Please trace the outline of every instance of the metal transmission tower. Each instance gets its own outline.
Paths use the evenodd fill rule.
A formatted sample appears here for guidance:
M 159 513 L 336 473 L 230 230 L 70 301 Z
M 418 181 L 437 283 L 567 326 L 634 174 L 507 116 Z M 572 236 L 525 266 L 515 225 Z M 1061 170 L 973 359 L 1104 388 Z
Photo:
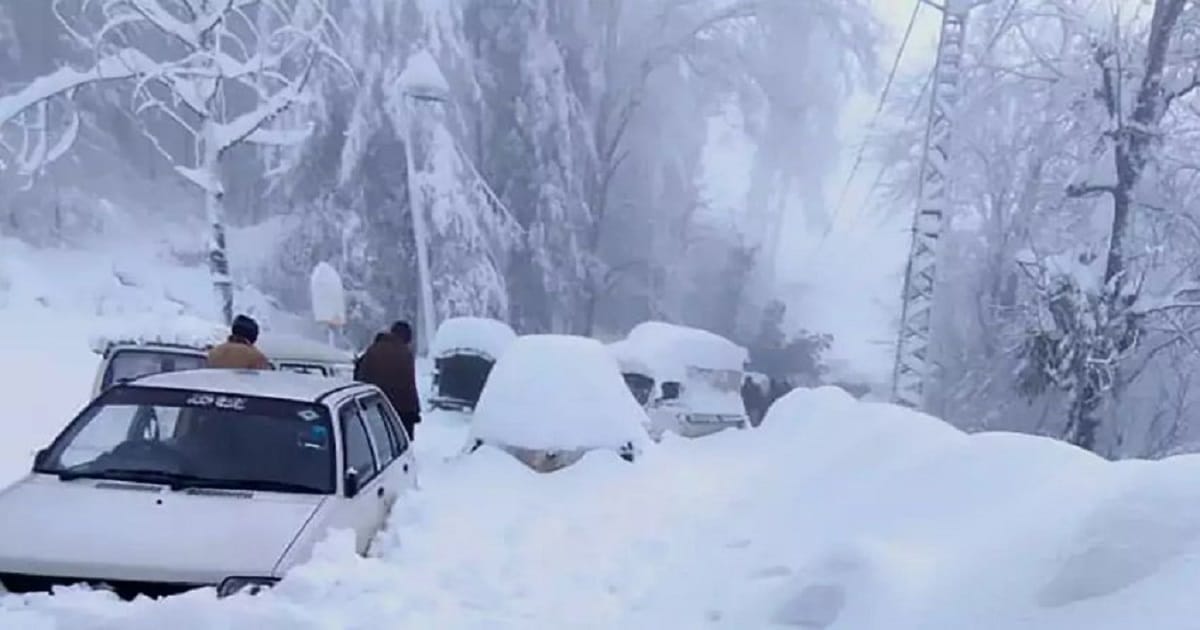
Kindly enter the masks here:
M 947 0 L 940 8 L 943 14 L 940 39 L 930 95 L 930 109 L 920 170 L 918 200 L 913 223 L 911 249 L 906 268 L 902 299 L 902 312 L 894 365 L 892 398 L 895 403 L 918 409 L 925 408 L 927 386 L 932 370 L 930 353 L 931 337 L 931 318 L 936 278 L 938 245 L 948 201 L 950 146 L 955 111 L 960 94 L 961 67 L 964 49 L 966 18 L 971 9 L 988 0 Z

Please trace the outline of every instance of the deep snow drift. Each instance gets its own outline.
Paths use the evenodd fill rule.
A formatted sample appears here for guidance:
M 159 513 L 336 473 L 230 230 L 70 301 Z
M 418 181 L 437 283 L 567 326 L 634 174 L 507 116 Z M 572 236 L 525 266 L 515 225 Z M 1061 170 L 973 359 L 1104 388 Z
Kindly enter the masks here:
M 635 465 L 600 452 L 557 474 L 536 475 L 503 453 L 486 448 L 471 456 L 444 458 L 427 444 L 460 445 L 465 427 L 434 415 L 418 432 L 423 488 L 399 505 L 372 559 L 354 557 L 347 540 L 331 540 L 316 560 L 295 572 L 272 593 L 219 601 L 207 590 L 157 602 L 122 603 L 97 592 L 70 591 L 51 596 L 0 597 L 0 627 L 39 628 L 522 628 L 800 628 L 958 630 L 964 628 L 1191 628 L 1200 611 L 1192 594 L 1200 573 L 1200 456 L 1155 463 L 1110 464 L 1057 442 L 1015 435 L 966 436 L 938 421 L 887 406 L 857 403 L 838 390 L 797 391 L 774 407 L 761 429 L 690 441 L 668 439 Z

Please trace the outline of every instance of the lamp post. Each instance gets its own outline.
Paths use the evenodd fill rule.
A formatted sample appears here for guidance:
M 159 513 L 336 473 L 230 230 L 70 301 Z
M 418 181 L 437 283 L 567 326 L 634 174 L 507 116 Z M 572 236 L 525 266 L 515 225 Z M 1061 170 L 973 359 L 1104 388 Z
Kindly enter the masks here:
M 417 353 L 427 352 L 437 325 L 429 258 L 429 247 L 427 217 L 433 203 L 431 178 L 434 168 L 431 152 L 433 137 L 442 105 L 449 100 L 449 86 L 432 55 L 423 49 L 410 56 L 398 80 L 401 93 L 404 115 L 400 118 L 403 129 L 408 187 L 417 257 L 419 293 L 419 319 L 417 327 Z

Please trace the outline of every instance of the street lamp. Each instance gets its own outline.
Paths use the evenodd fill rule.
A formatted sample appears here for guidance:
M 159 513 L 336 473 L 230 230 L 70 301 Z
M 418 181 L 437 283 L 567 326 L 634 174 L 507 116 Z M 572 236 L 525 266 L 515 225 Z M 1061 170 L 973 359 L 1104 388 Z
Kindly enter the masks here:
M 409 57 L 405 68 L 398 79 L 405 115 L 401 118 L 404 129 L 407 180 L 417 254 L 419 294 L 419 316 L 417 342 L 418 353 L 427 352 L 437 325 L 428 250 L 429 245 L 427 215 L 434 201 L 430 188 L 434 184 L 431 180 L 434 166 L 431 158 L 432 140 L 441 106 L 449 100 L 449 86 L 436 61 L 427 50 L 422 49 Z

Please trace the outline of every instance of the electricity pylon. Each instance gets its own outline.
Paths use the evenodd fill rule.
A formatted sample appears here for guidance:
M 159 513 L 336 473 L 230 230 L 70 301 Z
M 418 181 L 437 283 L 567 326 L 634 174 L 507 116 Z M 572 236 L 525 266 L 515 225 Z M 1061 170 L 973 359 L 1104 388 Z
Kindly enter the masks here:
M 948 203 L 951 138 L 959 96 L 967 14 L 974 8 L 988 0 L 948 0 L 942 5 L 922 0 L 942 10 L 942 25 L 930 95 L 930 108 L 919 175 L 918 201 L 913 222 L 911 248 L 906 268 L 902 299 L 902 312 L 893 373 L 892 398 L 895 403 L 916 409 L 926 409 L 928 385 L 933 377 L 933 361 L 930 355 L 932 314 L 936 281 L 938 247 Z

